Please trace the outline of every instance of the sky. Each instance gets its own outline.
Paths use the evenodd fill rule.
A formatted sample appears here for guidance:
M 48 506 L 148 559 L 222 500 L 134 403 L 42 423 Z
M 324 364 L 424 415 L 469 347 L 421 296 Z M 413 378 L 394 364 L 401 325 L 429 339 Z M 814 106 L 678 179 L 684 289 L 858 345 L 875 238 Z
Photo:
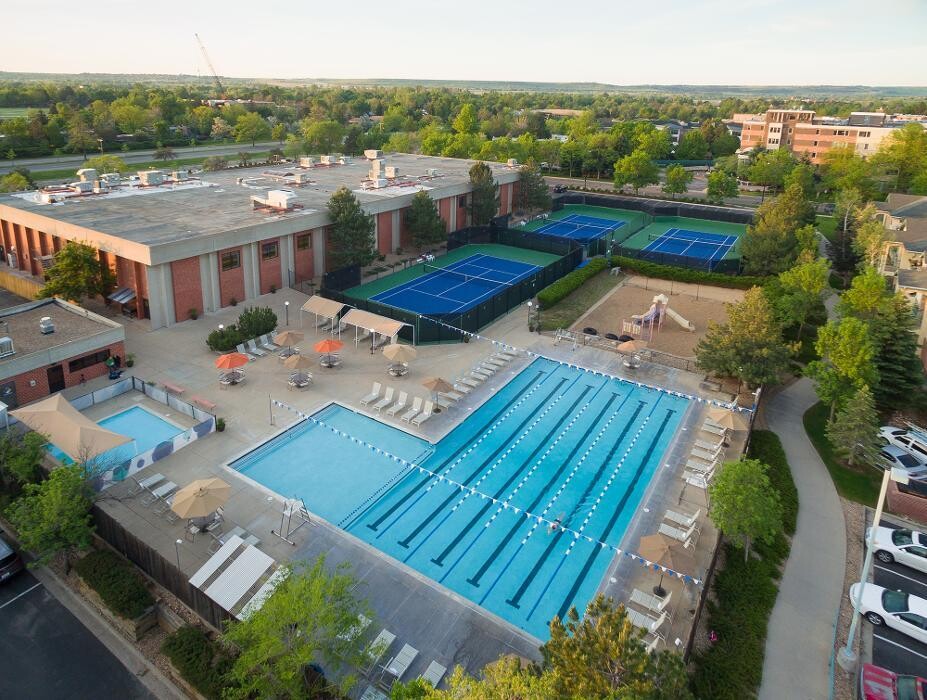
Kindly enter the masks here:
M 927 85 L 927 0 L 557 0 L 469 0 L 465 3 L 349 0 L 247 0 L 195 0 L 181 4 L 103 0 L 85 3 L 3 0 L 1 16 L 4 26 L 0 71 L 209 74 L 193 34 L 198 31 L 220 75 L 260 78 L 382 78 L 575 82 L 600 82 L 616 84 L 841 85 Z

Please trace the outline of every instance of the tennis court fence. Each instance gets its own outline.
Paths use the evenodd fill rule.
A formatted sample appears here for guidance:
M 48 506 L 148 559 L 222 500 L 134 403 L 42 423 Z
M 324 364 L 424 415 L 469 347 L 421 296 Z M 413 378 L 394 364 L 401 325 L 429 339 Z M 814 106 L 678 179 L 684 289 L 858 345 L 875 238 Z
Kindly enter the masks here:
M 618 244 L 612 246 L 612 254 L 667 265 L 709 272 L 713 272 L 732 275 L 740 274 L 741 259 L 711 260 L 704 258 L 667 253 L 651 250 L 632 248 Z M 650 240 L 656 240 L 652 236 Z

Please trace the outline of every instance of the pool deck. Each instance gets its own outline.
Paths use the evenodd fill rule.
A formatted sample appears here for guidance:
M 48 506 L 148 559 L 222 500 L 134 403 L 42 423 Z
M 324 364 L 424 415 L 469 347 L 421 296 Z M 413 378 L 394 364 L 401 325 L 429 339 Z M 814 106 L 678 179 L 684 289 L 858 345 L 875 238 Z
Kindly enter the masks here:
M 421 652 L 405 678 L 416 678 L 433 659 L 450 669 L 457 664 L 473 674 L 503 653 L 538 659 L 538 640 L 368 545 L 318 519 L 294 534 L 295 547 L 271 534 L 280 525 L 282 500 L 224 465 L 296 421 L 296 416 L 277 408 L 273 425 L 270 420 L 270 396 L 309 414 L 333 401 L 365 413 L 359 402 L 375 380 L 426 399 L 430 395 L 419 383 L 427 376 L 438 375 L 450 380 L 496 350 L 488 341 L 422 347 L 407 376 L 396 380 L 386 374 L 387 361 L 364 346 L 354 348 L 353 335 L 345 334 L 341 369 L 313 369 L 314 384 L 306 391 L 289 391 L 286 384 L 288 372 L 272 355 L 247 364 L 245 383 L 220 390 L 213 365 L 216 355 L 206 348 L 203 337 L 219 323 L 233 323 L 241 307 L 154 331 L 127 320 L 127 346 L 136 356 L 136 366 L 130 372 L 148 381 L 169 382 L 185 387 L 184 399 L 196 394 L 218 403 L 217 414 L 227 420 L 227 431 L 198 440 L 140 474 L 160 472 L 181 486 L 201 477 L 218 476 L 232 484 L 232 494 L 225 508 L 226 530 L 237 524 L 261 539 L 260 549 L 278 561 L 312 559 L 323 552 L 331 563 L 352 562 L 360 594 L 368 599 L 377 619 L 371 626 L 372 636 L 385 627 L 398 636 L 393 651 L 407 642 Z M 685 491 L 679 473 L 706 406 L 694 403 L 684 418 L 660 468 L 652 480 L 640 508 L 627 529 L 623 545 L 634 550 L 641 535 L 655 532 L 666 508 L 702 512 L 702 531 L 693 552 L 698 565 L 692 575 L 704 576 L 717 535 L 705 516 L 704 493 L 689 486 Z M 173 562 L 176 540 L 180 538 L 180 566 L 190 576 L 208 560 L 209 535 L 188 539 L 182 522 L 170 525 L 135 498 L 124 498 L 126 487 L 114 487 L 100 504 L 127 528 Z M 527 332 L 527 307 L 521 306 L 482 332 L 486 335 L 554 359 L 619 376 L 627 376 L 618 355 L 595 348 L 553 344 L 552 338 Z M 419 430 L 387 417 L 382 420 L 435 443 L 532 361 L 525 354 L 476 389 L 454 408 L 436 415 Z M 633 586 L 649 591 L 659 577 L 652 571 L 620 555 L 611 564 L 600 590 L 620 601 L 627 599 Z M 701 390 L 698 375 L 645 362 L 629 379 L 694 395 L 724 400 L 730 397 Z M 687 638 L 699 590 L 667 577 L 662 585 L 673 593 L 674 622 L 663 630 L 668 645 Z M 283 325 L 283 301 L 290 300 L 290 329 L 301 330 L 297 311 L 307 296 L 289 289 L 261 298 L 256 304 L 274 307 Z M 306 316 L 302 347 L 306 355 L 317 338 Z M 103 385 L 106 380 L 94 380 L 83 391 Z M 132 393 L 109 404 L 132 399 Z M 736 443 L 727 454 L 737 455 Z

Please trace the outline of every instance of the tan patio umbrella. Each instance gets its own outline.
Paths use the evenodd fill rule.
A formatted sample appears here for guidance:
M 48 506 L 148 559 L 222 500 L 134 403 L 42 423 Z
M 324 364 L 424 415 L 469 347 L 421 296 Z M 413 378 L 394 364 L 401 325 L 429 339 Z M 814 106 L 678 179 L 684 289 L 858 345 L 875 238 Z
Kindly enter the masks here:
M 214 512 L 219 507 L 225 504 L 229 497 L 231 488 L 229 484 L 219 478 L 208 478 L 192 482 L 175 493 L 171 509 L 182 518 L 199 518 L 207 516 Z
M 289 356 L 283 361 L 283 365 L 289 369 L 297 370 L 297 375 L 301 377 L 307 376 L 299 370 L 305 370 L 313 367 L 314 363 L 310 358 L 302 355 L 293 354 Z
M 47 437 L 49 441 L 74 460 L 79 461 L 93 457 L 124 444 L 132 442 L 132 438 L 108 430 L 98 425 L 75 409 L 61 394 L 56 394 L 43 400 L 10 412 L 15 417 L 31 429 Z
M 432 398 L 436 399 L 438 393 L 443 392 L 448 392 L 454 389 L 453 385 L 442 378 L 438 377 L 428 377 L 422 382 L 422 386 L 431 391 L 433 395 Z
M 628 340 L 618 345 L 616 349 L 619 352 L 631 354 L 636 353 L 645 348 L 646 344 L 638 340 Z
M 273 339 L 276 344 L 285 346 L 288 348 L 300 342 L 304 339 L 304 334 L 299 332 L 287 330 L 277 334 Z
M 395 344 L 386 345 L 382 352 L 387 359 L 397 363 L 407 363 L 417 358 L 417 352 L 415 348 L 409 345 Z
M 745 419 L 739 413 L 720 407 L 714 407 L 709 410 L 707 414 L 709 418 L 722 427 L 733 430 L 742 430 L 747 427 Z
M 641 537 L 637 553 L 642 557 L 647 560 L 682 573 L 692 573 L 695 568 L 695 558 L 683 548 L 682 543 L 672 540 L 661 534 L 657 533 Z M 654 594 L 663 597 L 667 592 L 662 588 L 663 573 L 661 572 L 660 582 L 654 588 Z

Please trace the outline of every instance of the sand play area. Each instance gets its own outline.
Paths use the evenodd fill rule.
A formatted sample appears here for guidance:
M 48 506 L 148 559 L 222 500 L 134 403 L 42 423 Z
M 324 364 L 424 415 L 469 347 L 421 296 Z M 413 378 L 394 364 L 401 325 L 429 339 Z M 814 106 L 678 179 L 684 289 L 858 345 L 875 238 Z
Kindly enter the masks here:
M 570 329 L 579 331 L 587 327 L 595 328 L 600 335 L 611 333 L 622 335 L 622 321 L 630 321 L 631 314 L 644 315 L 651 308 L 655 295 L 662 294 L 669 298 L 668 308 L 693 325 L 696 330 L 688 331 L 667 313 L 659 330 L 655 326 L 651 340 L 648 325 L 644 326 L 643 338 L 651 348 L 681 357 L 693 357 L 696 343 L 706 332 L 708 321 L 726 322 L 727 318 L 725 303 L 741 301 L 744 291 L 673 282 L 635 276 L 631 276 L 626 279 L 573 325 Z

